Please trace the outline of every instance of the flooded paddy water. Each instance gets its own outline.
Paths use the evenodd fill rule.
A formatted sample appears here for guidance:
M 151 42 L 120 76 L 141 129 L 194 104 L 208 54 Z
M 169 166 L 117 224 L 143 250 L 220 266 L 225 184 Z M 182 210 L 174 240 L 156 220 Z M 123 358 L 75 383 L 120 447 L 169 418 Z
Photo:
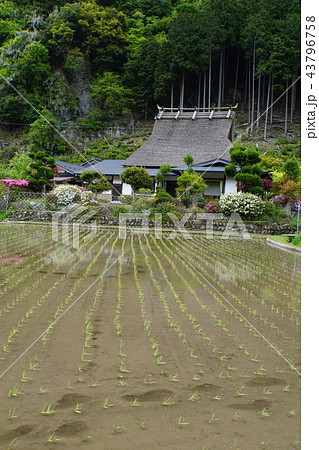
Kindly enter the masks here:
M 116 230 L 99 229 L 93 234 L 88 230 L 82 229 L 75 249 L 71 237 L 57 238 L 49 226 L 18 224 L 0 226 L 0 449 L 16 448 L 161 449 L 287 449 L 300 447 L 300 256 L 271 247 L 261 240 L 209 239 L 199 235 L 187 240 L 182 237 L 155 239 L 152 234 L 136 235 L 128 233 L 126 239 L 120 239 Z

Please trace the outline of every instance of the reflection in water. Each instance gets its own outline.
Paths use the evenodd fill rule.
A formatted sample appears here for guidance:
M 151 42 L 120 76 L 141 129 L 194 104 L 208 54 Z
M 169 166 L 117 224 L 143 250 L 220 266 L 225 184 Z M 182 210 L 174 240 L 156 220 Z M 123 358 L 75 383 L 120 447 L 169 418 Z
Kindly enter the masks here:
M 253 275 L 251 270 L 247 266 L 239 268 L 244 268 L 239 273 L 238 268 L 238 263 L 228 262 L 227 266 L 219 261 L 214 261 L 214 270 L 215 274 L 218 278 L 219 281 L 225 283 L 230 282 L 234 282 L 240 276 L 241 279 L 250 279 Z M 240 264 L 240 266 L 244 266 L 244 264 Z M 207 260 L 210 264 L 212 262 Z M 205 258 L 202 259 L 205 261 Z
M 14 255 L 5 255 L 0 258 L 1 263 L 2 262 L 7 263 L 15 262 L 13 263 L 19 263 L 23 262 L 25 258 L 24 256 Z

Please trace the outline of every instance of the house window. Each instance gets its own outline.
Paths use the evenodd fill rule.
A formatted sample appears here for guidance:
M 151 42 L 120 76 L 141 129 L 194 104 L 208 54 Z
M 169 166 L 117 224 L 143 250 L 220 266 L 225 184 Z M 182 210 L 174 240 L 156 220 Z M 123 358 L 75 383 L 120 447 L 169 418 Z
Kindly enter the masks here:
M 211 197 L 220 197 L 221 193 L 221 184 L 218 180 L 218 182 L 207 182 L 207 180 L 205 180 L 205 181 L 208 186 L 205 190 L 204 192 L 204 196 Z

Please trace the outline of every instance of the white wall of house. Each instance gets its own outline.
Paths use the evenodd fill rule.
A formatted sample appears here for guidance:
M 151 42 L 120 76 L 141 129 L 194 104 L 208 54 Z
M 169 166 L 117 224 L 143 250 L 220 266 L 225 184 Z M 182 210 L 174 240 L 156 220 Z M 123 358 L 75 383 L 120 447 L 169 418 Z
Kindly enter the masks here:
M 236 180 L 233 179 L 235 178 L 230 177 L 226 177 L 225 184 L 225 193 L 236 193 L 237 191 Z
M 130 185 L 125 183 L 123 183 L 122 186 L 122 195 L 132 195 L 132 189 Z

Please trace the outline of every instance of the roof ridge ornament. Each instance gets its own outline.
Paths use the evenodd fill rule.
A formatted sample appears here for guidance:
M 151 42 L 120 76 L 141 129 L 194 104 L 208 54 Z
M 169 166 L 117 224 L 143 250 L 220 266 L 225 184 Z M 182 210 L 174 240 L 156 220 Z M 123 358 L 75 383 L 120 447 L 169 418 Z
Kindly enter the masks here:
M 182 108 L 178 107 L 174 108 L 167 108 L 157 105 L 158 113 L 155 117 L 156 120 L 165 119 L 189 119 L 193 120 L 198 119 L 233 119 L 235 115 L 238 106 L 238 102 L 235 106 L 218 106 L 204 107 Z

